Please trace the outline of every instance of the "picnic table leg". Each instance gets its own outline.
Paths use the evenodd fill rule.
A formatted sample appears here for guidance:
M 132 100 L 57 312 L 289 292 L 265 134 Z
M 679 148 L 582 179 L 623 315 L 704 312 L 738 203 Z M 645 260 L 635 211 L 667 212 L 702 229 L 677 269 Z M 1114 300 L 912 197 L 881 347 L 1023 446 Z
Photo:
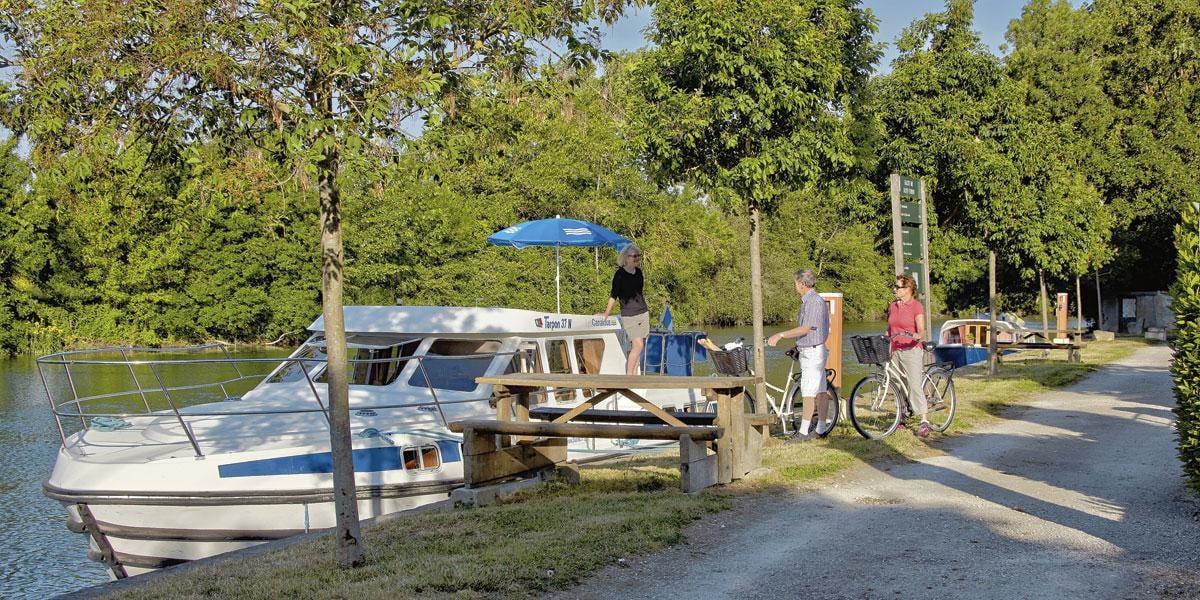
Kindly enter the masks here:
M 502 421 L 508 421 L 512 420 L 514 397 L 510 394 L 500 397 L 497 403 L 497 420 Z M 511 437 L 503 434 L 499 437 L 499 446 L 506 447 L 511 445 Z
M 519 388 L 513 408 L 513 420 L 520 422 L 529 422 L 530 400 L 531 396 L 529 388 Z M 513 436 L 513 442 L 516 443 L 526 440 L 531 440 L 536 438 L 529 436 Z
M 730 484 L 734 478 L 734 452 L 733 433 L 737 428 L 734 423 L 734 412 L 741 413 L 741 406 L 734 408 L 732 400 L 726 390 L 712 390 L 713 397 L 717 405 L 716 425 L 724 428 L 724 433 L 716 440 L 717 468 L 717 483 Z
M 695 441 L 688 435 L 682 435 L 680 439 L 680 452 L 681 488 L 683 492 L 691 494 L 697 493 L 718 482 L 716 456 L 708 454 L 708 443 Z

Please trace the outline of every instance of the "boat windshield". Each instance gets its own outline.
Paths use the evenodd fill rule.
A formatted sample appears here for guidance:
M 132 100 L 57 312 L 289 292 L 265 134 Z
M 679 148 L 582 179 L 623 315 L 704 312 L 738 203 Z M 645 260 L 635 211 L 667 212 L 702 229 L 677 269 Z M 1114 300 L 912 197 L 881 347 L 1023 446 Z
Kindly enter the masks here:
M 477 386 L 475 378 L 484 375 L 496 356 L 490 354 L 498 352 L 501 345 L 499 340 L 464 340 L 443 339 L 434 341 L 424 355 L 422 361 L 423 369 L 415 369 L 407 384 L 416 387 L 431 387 L 446 390 L 468 392 L 475 390 Z
M 385 386 L 395 381 L 407 363 L 407 359 L 413 355 L 419 345 L 421 338 L 411 338 L 401 342 L 387 346 L 348 343 L 349 370 L 348 377 L 350 385 Z M 325 373 L 321 373 L 315 380 L 320 383 L 326 383 Z
M 290 358 L 313 360 L 294 361 L 286 362 L 270 376 L 265 381 L 269 383 L 283 383 L 305 380 L 304 371 L 305 368 L 311 377 L 316 371 L 324 366 L 325 353 L 322 344 L 323 340 L 317 340 L 304 343 Z

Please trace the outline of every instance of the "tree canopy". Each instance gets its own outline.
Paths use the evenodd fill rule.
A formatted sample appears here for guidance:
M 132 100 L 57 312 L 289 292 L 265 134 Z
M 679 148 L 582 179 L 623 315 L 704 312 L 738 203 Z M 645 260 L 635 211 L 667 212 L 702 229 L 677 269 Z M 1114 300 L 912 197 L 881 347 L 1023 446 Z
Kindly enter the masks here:
M 891 268 L 886 176 L 895 170 L 927 177 L 934 213 L 931 241 L 934 306 L 962 312 L 985 305 L 986 249 L 998 250 L 1007 310 L 1028 307 L 1040 269 L 1055 282 L 1100 269 L 1106 286 L 1164 290 L 1174 276 L 1175 252 L 1166 241 L 1184 203 L 1197 200 L 1197 16 L 1193 3 L 1098 0 L 1079 9 L 1063 1 L 1031 0 L 1009 30 L 1007 55 L 996 55 L 978 41 L 969 0 L 951 0 L 943 11 L 917 16 L 898 41 L 899 56 L 886 74 L 871 74 L 878 52 L 871 14 L 854 1 L 657 3 L 647 49 L 616 57 L 596 50 L 596 24 L 619 16 L 621 3 L 459 3 L 345 4 L 333 15 L 324 4 L 85 2 L 69 4 L 0 1 L 5 17 L 0 24 L 0 121 L 12 134 L 0 156 L 0 347 L 4 352 L 102 342 L 267 341 L 305 328 L 320 310 L 322 253 L 312 240 L 322 221 L 321 181 L 340 199 L 346 302 L 505 305 L 547 309 L 554 260 L 546 251 L 489 248 L 485 236 L 518 221 L 562 214 L 594 220 L 638 241 L 647 254 L 647 297 L 656 313 L 668 301 L 680 323 L 746 323 L 751 316 L 745 206 L 762 205 L 764 317 L 776 321 L 794 314 L 789 274 L 800 266 L 815 266 L 826 289 L 845 292 L 849 316 L 875 317 L 886 301 Z M 564 251 L 564 310 L 589 314 L 604 305 L 612 251 Z

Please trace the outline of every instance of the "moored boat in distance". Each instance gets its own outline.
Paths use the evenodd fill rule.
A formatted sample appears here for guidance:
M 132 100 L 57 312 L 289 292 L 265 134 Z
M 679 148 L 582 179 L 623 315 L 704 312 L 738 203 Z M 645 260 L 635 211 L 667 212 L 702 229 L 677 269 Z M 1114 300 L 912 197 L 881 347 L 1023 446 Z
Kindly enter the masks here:
M 56 462 L 43 493 L 65 504 L 71 530 L 90 536 L 91 558 L 104 562 L 115 579 L 335 525 L 325 377 L 323 319 L 315 320 L 309 339 L 287 358 L 234 358 L 220 344 L 180 349 L 118 348 L 63 352 L 37 360 L 63 443 Z M 442 500 L 462 482 L 461 437 L 446 428 L 449 421 L 496 417 L 492 386 L 475 384 L 476 377 L 514 372 L 577 373 L 624 373 L 625 358 L 618 321 L 583 315 L 561 315 L 515 309 L 406 306 L 351 306 L 344 309 L 350 360 L 350 421 L 360 518 L 370 518 Z M 627 452 L 640 445 L 636 441 L 583 439 L 569 441 L 569 458 L 581 461 Z M 643 396 L 662 407 L 706 411 L 704 397 L 689 390 L 646 390 Z M 573 406 L 583 399 L 581 390 L 551 390 L 537 400 L 552 406 Z M 602 408 L 634 411 L 638 406 L 622 396 L 606 400 Z
M 942 325 L 933 350 L 935 362 L 953 362 L 956 368 L 986 361 L 988 357 L 989 333 L 990 320 L 986 318 L 950 319 Z M 1022 320 L 1003 314 L 1002 319 L 995 321 L 997 343 L 1014 343 L 1030 341 L 1040 335 L 1026 328 Z

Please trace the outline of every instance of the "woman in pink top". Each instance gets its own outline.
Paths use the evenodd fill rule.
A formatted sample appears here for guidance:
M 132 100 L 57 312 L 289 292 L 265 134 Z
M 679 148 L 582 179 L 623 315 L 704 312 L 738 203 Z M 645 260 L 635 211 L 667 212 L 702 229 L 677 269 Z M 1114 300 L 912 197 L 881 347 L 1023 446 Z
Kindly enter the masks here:
M 916 433 L 920 437 L 925 438 L 933 431 L 927 419 L 928 405 L 922 389 L 924 365 L 924 349 L 922 343 L 925 336 L 925 331 L 922 305 L 916 298 L 916 284 L 914 279 L 906 274 L 896 275 L 896 281 L 893 287 L 896 300 L 889 305 L 887 334 L 891 342 L 891 361 L 905 373 L 908 384 L 908 396 L 910 405 L 921 421 Z

